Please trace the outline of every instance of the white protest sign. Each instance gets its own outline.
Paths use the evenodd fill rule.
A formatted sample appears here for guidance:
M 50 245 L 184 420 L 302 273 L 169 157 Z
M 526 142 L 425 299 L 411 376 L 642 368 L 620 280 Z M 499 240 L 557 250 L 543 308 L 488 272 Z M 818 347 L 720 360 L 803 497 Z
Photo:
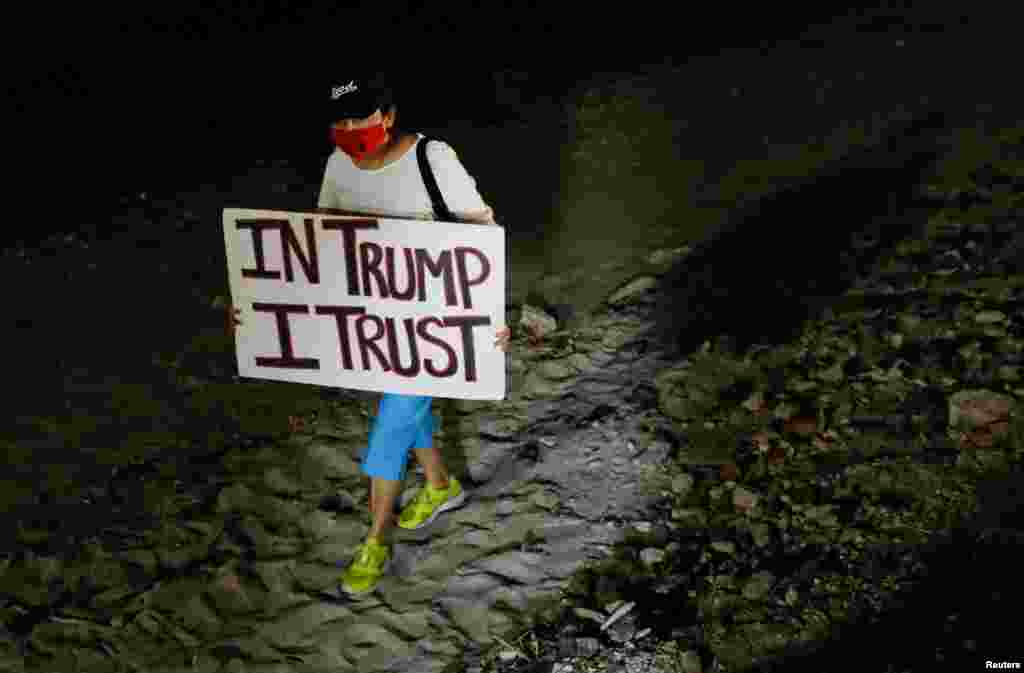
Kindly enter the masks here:
M 372 391 L 462 399 L 503 400 L 506 388 L 506 357 L 495 345 L 498 331 L 504 327 L 506 286 L 505 231 L 499 226 L 328 214 L 318 211 L 224 209 L 223 222 L 230 290 L 241 324 L 235 329 L 239 376 Z

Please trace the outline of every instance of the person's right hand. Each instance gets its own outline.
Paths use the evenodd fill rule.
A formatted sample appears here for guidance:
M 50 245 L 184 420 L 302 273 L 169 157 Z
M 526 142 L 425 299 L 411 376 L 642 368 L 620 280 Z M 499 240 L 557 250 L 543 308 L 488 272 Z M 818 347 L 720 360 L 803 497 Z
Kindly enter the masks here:
M 229 302 L 225 307 L 226 313 L 225 317 L 226 319 L 225 325 L 228 336 L 231 337 L 234 333 L 237 326 L 242 324 L 239 318 L 240 309 L 232 306 Z

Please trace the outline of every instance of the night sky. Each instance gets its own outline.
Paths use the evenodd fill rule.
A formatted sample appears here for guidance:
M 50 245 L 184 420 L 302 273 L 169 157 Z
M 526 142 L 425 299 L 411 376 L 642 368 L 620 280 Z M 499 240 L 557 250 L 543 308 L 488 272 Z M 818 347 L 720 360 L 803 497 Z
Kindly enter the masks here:
M 486 3 L 459 1 L 416 4 L 415 10 L 402 3 L 327 3 L 310 7 L 289 3 L 220 3 L 218 10 L 198 3 L 167 3 L 155 11 L 148 3 L 129 5 L 116 14 L 96 14 L 97 6 L 79 3 L 58 10 L 42 4 L 18 27 L 33 39 L 6 48 L 8 64 L 15 64 L 8 84 L 17 122 L 8 127 L 8 147 L 15 147 L 18 204 L 44 204 L 102 217 L 120 197 L 144 190 L 168 192 L 223 179 L 254 158 L 288 158 L 316 173 L 330 149 L 316 107 L 330 83 L 346 75 L 346 64 L 376 62 L 400 72 L 408 100 L 401 110 L 412 127 L 436 127 L 452 119 L 491 119 L 495 113 L 492 73 L 505 67 L 531 72 L 524 95 L 564 91 L 582 76 L 597 72 L 642 70 L 645 63 L 679 62 L 734 46 L 765 45 L 798 37 L 810 26 L 829 22 L 831 16 L 858 14 L 825 2 L 814 12 L 779 9 L 779 2 L 754 7 L 724 3 L 679 4 L 683 11 L 669 15 L 658 5 L 623 6 L 594 13 L 596 5 L 579 3 L 556 15 L 536 8 L 541 3 Z M 889 6 L 888 13 L 899 16 L 901 3 L 863 2 L 862 6 Z

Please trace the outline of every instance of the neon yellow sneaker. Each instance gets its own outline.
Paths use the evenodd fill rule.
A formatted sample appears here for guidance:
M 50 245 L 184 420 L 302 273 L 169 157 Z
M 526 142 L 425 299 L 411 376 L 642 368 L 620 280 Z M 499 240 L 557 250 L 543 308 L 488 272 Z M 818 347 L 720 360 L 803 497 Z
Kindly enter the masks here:
M 341 589 L 350 596 L 358 596 L 367 594 L 373 591 L 380 577 L 386 572 L 391 560 L 391 550 L 374 538 L 369 538 L 367 542 L 358 546 L 352 562 L 341 578 Z
M 442 513 L 456 508 L 462 505 L 466 499 L 466 493 L 458 480 L 453 476 L 449 476 L 448 488 L 444 490 L 436 490 L 428 484 L 421 488 L 414 497 L 401 512 L 398 521 L 398 526 L 404 529 L 413 530 L 429 525 Z

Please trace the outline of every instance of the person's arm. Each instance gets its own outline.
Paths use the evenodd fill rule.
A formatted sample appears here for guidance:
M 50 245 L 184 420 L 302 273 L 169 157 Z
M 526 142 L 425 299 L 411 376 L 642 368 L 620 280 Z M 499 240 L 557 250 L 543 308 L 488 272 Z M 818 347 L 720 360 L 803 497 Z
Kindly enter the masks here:
M 445 142 L 434 141 L 427 146 L 428 157 L 441 193 L 449 209 L 459 222 L 487 225 L 497 225 L 493 210 L 484 200 L 477 189 L 475 180 L 468 172 L 459 159 L 454 149 Z
M 492 209 L 488 205 L 486 208 L 478 211 L 472 211 L 463 213 L 456 215 L 457 219 L 461 222 L 488 225 L 497 225 Z

